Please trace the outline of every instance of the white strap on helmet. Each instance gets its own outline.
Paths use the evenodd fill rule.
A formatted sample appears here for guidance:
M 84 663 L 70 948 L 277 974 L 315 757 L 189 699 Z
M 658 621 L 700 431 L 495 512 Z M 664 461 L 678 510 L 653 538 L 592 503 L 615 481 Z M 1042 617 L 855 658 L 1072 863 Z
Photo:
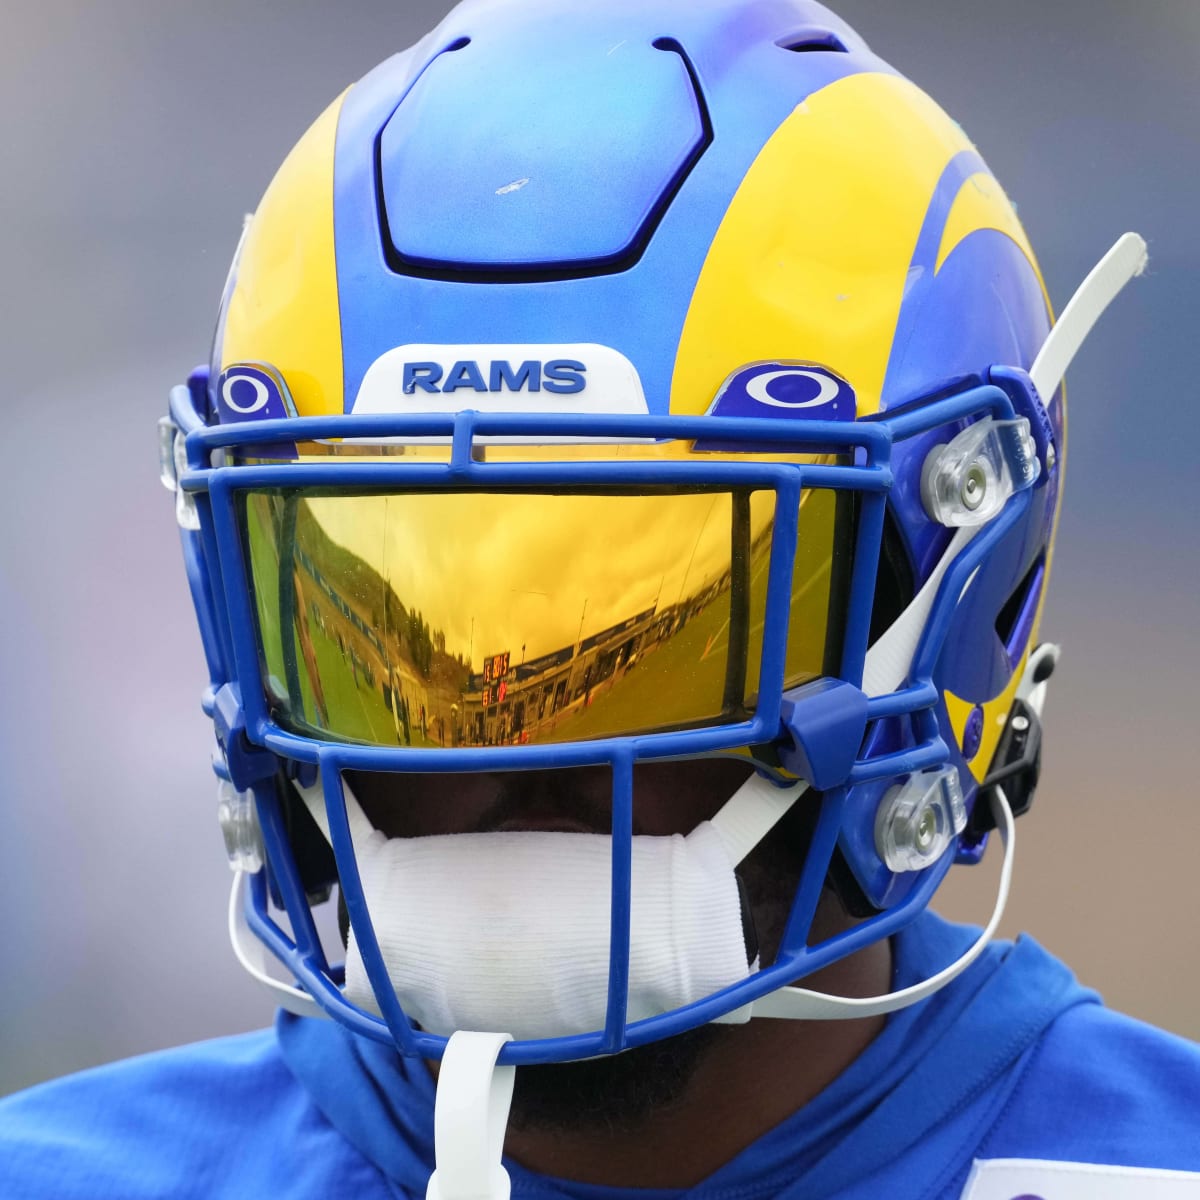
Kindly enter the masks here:
M 1049 333 L 1029 373 L 1039 395 L 1048 403 L 1060 385 L 1071 362 L 1096 323 L 1115 298 L 1133 278 L 1142 274 L 1148 263 L 1147 244 L 1140 235 L 1130 232 L 1122 236 L 1083 281 Z
M 1024 701 L 1041 718 L 1044 707 L 1049 679 L 1061 654 L 1061 646 L 1051 643 L 1043 643 L 1031 652 L 1016 693 L 1016 699 Z
M 975 962 L 997 930 L 1005 908 L 1010 888 L 1015 844 L 1014 818 L 1008 801 L 1001 788 L 996 787 L 992 809 L 1005 850 L 997 898 L 991 918 L 979 937 L 963 955 L 931 978 L 898 991 L 867 998 L 841 997 L 790 986 L 775 991 L 749 1005 L 750 1016 L 812 1020 L 851 1019 L 874 1016 L 893 1012 L 921 1001 L 948 984 Z
M 956 531 L 943 555 L 918 593 L 898 617 L 868 650 L 864 667 L 863 690 L 870 698 L 895 692 L 908 676 L 916 650 L 944 576 L 981 527 L 961 526 Z M 972 575 L 963 590 L 970 586 Z
M 501 1158 L 515 1080 L 515 1067 L 497 1065 L 497 1057 L 504 1044 L 513 1039 L 508 1034 L 457 1031 L 450 1037 L 439 1068 L 434 1117 L 435 1169 L 427 1185 L 426 1200 L 509 1200 L 512 1185 Z
M 268 971 L 269 960 L 265 944 L 250 930 L 245 917 L 246 890 L 249 878 L 246 871 L 235 871 L 230 896 L 228 915 L 228 927 L 231 944 L 238 961 L 254 980 L 271 992 L 276 1003 L 285 1010 L 299 1016 L 323 1017 L 328 1016 L 306 991 L 275 978 Z
M 1049 333 L 1029 373 L 1039 395 L 1047 402 L 1062 382 L 1065 372 L 1096 323 L 1124 287 L 1145 270 L 1148 260 L 1146 242 L 1136 233 L 1125 233 L 1084 280 Z M 937 566 L 910 604 L 869 650 L 865 664 L 863 690 L 869 696 L 880 696 L 896 690 L 905 681 L 918 643 L 944 575 L 978 530 L 975 526 L 959 527 Z
M 810 787 L 804 780 L 781 788 L 755 773 L 750 776 L 711 819 L 711 823 L 718 833 L 731 864 L 736 867 L 759 843 L 792 806 Z

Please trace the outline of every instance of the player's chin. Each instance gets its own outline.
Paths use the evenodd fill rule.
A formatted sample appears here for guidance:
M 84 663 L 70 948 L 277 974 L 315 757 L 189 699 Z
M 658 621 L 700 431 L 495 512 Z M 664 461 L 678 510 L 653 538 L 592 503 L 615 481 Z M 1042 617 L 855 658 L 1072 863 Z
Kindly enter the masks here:
M 707 1026 L 613 1056 L 571 1063 L 524 1066 L 517 1070 L 509 1126 L 521 1131 L 582 1132 L 629 1132 L 643 1124 L 648 1117 L 681 1101 L 703 1060 L 718 1039 L 729 1032 L 726 1027 Z

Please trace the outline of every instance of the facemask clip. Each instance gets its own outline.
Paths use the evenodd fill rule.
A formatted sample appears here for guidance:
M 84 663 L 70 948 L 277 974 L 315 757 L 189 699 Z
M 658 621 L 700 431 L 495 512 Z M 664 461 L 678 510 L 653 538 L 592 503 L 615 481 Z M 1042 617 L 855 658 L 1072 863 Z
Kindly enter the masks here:
M 1013 494 L 1032 486 L 1040 474 L 1041 467 L 1027 417 L 999 422 L 988 415 L 963 430 L 947 444 L 933 448 L 926 460 L 922 472 L 921 492 L 926 510 L 931 519 L 947 527 L 980 526 L 992 519 Z
M 847 682 L 823 678 L 785 693 L 781 709 L 781 720 L 787 739 L 779 748 L 780 761 L 787 770 L 811 783 L 817 790 L 828 790 L 844 782 L 855 762 L 864 738 L 868 717 L 868 700 L 863 691 Z
M 940 770 L 920 772 L 909 777 L 907 781 L 889 790 L 881 802 L 876 819 L 875 839 L 877 852 L 890 870 L 897 872 L 918 871 L 938 861 L 967 823 L 964 798 L 957 770 L 949 767 Z
M 158 421 L 160 481 L 164 487 L 175 495 L 177 523 L 182 530 L 196 531 L 201 528 L 195 496 L 178 485 L 180 477 L 188 468 L 185 436 L 170 417 L 163 417 Z

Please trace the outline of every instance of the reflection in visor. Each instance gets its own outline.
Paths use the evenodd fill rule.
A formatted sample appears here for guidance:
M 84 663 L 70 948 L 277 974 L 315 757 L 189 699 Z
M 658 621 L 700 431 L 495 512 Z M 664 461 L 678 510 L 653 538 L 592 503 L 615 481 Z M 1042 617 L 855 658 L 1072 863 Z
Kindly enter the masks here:
M 245 493 L 244 525 L 259 633 L 261 670 L 275 720 L 293 731 L 382 746 L 452 747 L 583 740 L 744 720 L 753 712 L 757 691 L 775 503 L 774 491 L 657 490 L 649 493 L 355 493 L 263 488 Z M 809 489 L 803 495 L 794 576 L 786 671 L 789 686 L 825 672 L 837 499 L 832 491 Z

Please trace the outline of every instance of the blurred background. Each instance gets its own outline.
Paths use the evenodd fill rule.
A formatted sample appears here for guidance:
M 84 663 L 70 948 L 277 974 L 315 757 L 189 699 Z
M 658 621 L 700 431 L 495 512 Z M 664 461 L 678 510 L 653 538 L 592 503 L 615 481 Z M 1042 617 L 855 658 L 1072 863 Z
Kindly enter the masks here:
M 285 153 L 332 97 L 390 52 L 416 40 L 445 10 L 432 0 L 174 2 L 45 0 L 35 6 L 4 0 L 0 14 L 0 144 L 3 148 L 0 294 L 4 387 L 0 489 L 0 742 L 3 834 L 0 879 L 0 1092 L 117 1057 L 267 1023 L 271 1007 L 234 962 L 224 934 L 228 882 L 199 697 L 205 674 L 179 556 L 171 502 L 157 482 L 155 425 L 170 386 L 206 357 L 218 296 L 240 227 Z M 1072 370 L 1069 484 L 1044 634 L 1066 645 L 1048 708 L 1048 743 L 1038 804 L 1022 825 L 1007 931 L 1030 930 L 1120 1009 L 1200 1038 L 1200 928 L 1196 892 L 1200 813 L 1188 757 L 1197 740 L 1193 697 L 1200 664 L 1196 507 L 1200 413 L 1192 363 L 1200 301 L 1195 181 L 1200 162 L 1200 5 L 1193 0 L 1006 0 L 995 5 L 944 0 L 842 0 L 838 8 L 883 56 L 928 89 L 969 132 L 1020 209 L 1058 308 L 1121 231 L 1137 228 L 1150 241 L 1152 270 L 1122 297 Z M 957 918 L 985 920 L 994 894 L 996 862 L 956 872 L 938 907 Z

